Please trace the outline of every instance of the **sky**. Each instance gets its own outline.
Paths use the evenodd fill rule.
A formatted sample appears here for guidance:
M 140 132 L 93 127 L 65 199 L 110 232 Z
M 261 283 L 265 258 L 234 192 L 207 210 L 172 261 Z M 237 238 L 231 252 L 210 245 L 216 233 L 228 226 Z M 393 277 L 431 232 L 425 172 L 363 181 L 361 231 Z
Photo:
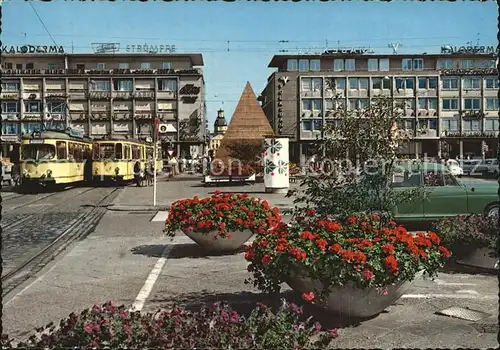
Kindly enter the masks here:
M 464 46 L 469 42 L 497 46 L 497 6 L 495 2 L 394 2 L 389 3 L 369 2 L 240 2 L 153 2 L 121 1 L 113 2 L 68 2 L 60 0 L 49 2 L 27 2 L 20 0 L 3 1 L 2 45 L 54 45 L 48 31 L 58 46 L 64 46 L 66 52 L 93 52 L 91 43 L 116 42 L 123 49 L 128 45 L 175 45 L 178 53 L 202 53 L 204 60 L 204 74 L 206 85 L 207 117 L 211 130 L 219 108 L 223 108 L 229 122 L 246 82 L 250 82 L 257 96 L 261 93 L 273 69 L 267 68 L 272 56 L 286 49 L 289 53 L 322 51 L 327 47 L 370 47 L 377 53 L 391 53 L 390 43 L 399 44 L 399 53 L 439 53 L 442 45 Z

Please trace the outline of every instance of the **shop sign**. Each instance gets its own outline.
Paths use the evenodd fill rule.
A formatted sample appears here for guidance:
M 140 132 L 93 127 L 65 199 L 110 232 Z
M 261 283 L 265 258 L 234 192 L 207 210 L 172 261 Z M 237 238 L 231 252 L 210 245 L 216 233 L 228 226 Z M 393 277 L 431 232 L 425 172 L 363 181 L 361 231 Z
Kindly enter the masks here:
M 2 100 L 15 100 L 19 99 L 19 94 L 15 93 L 16 94 L 10 93 L 11 94 L 6 93 L 2 93 L 1 96 Z
M 1 137 L 1 141 L 6 142 L 19 142 L 19 138 L 18 136 L 6 135 L 2 135 Z
M 447 69 L 441 70 L 441 74 L 444 75 L 497 75 L 499 71 L 495 68 L 480 68 L 478 69 Z
M 152 52 L 157 53 L 171 53 L 176 52 L 176 48 L 175 45 L 149 45 L 146 43 L 142 45 L 126 45 L 125 51 L 127 52 L 136 53 L 148 53 Z
M 325 53 L 328 54 L 359 54 L 370 53 L 374 53 L 374 50 L 371 48 L 360 47 L 358 48 L 353 47 L 351 48 L 342 48 L 326 50 Z
M 457 53 L 464 54 L 475 54 L 479 53 L 488 54 L 493 54 L 498 52 L 498 48 L 494 49 L 496 48 L 493 46 L 453 46 L 447 45 L 441 47 L 441 53 L 444 54 L 453 54 Z
M 34 53 L 38 54 L 42 53 L 43 54 L 52 54 L 56 53 L 63 54 L 65 53 L 63 46 L 58 46 L 54 45 L 50 46 L 30 45 L 16 46 L 9 46 L 1 45 L 1 53 L 18 54 Z

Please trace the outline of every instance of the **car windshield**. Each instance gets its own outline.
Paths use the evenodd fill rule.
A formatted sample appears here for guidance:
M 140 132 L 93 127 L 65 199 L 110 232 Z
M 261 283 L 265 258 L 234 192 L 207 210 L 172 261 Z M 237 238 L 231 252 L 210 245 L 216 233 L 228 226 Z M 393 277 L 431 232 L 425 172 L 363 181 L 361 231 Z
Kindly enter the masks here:
M 30 144 L 28 145 L 23 145 L 21 149 L 21 158 L 24 160 L 47 160 L 54 159 L 55 153 L 55 148 L 53 145 L 43 144 Z

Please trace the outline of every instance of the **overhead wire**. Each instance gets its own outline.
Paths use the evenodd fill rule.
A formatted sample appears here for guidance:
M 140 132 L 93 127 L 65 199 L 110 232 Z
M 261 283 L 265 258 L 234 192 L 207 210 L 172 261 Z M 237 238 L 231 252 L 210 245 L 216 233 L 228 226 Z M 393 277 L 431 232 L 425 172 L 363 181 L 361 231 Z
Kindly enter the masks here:
M 50 32 L 42 19 L 33 5 L 32 2 L 29 2 L 29 4 L 33 10 L 37 17 L 40 22 L 48 35 L 54 44 L 54 45 L 58 46 L 55 40 Z

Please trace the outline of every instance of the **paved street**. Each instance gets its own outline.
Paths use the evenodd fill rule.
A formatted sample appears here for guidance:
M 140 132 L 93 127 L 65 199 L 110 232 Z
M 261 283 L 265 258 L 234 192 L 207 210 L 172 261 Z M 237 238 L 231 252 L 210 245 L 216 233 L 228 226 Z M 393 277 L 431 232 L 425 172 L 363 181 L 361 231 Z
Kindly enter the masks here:
M 109 300 L 149 311 L 177 302 L 192 306 L 206 300 L 227 300 L 243 310 L 249 301 L 262 300 L 262 296 L 254 289 L 243 283 L 248 274 L 242 254 L 219 256 L 208 256 L 185 236 L 179 236 L 172 242 L 162 235 L 163 219 L 152 221 L 157 215 L 156 211 L 147 212 L 135 210 L 133 206 L 146 205 L 152 200 L 151 188 L 126 187 L 114 202 L 116 206 L 131 206 L 129 211 L 108 210 L 93 233 L 84 240 L 74 243 L 60 257 L 40 271 L 38 279 L 30 281 L 4 298 L 4 332 L 16 337 L 23 337 L 36 327 L 58 320 L 72 312 Z M 437 280 L 432 281 L 421 278 L 413 282 L 409 291 L 394 305 L 377 317 L 357 325 L 346 326 L 345 321 L 322 317 L 320 321 L 330 326 L 341 326 L 340 336 L 336 342 L 338 347 L 413 347 L 463 347 L 484 348 L 497 346 L 498 286 L 495 275 L 471 275 L 455 270 L 441 273 Z M 197 195 L 203 196 L 217 189 L 197 187 L 194 181 L 159 182 L 159 203 L 169 204 L 176 199 Z M 461 306 L 488 313 L 481 320 L 474 322 L 434 314 L 450 306 Z M 274 204 L 287 204 L 283 195 L 263 194 L 263 186 L 257 184 L 246 187 Z M 62 217 L 69 221 L 85 200 L 68 205 Z M 296 300 L 296 294 L 287 291 L 287 297 Z M 45 220 L 55 220 L 47 211 Z M 232 191 L 237 188 L 223 188 Z

